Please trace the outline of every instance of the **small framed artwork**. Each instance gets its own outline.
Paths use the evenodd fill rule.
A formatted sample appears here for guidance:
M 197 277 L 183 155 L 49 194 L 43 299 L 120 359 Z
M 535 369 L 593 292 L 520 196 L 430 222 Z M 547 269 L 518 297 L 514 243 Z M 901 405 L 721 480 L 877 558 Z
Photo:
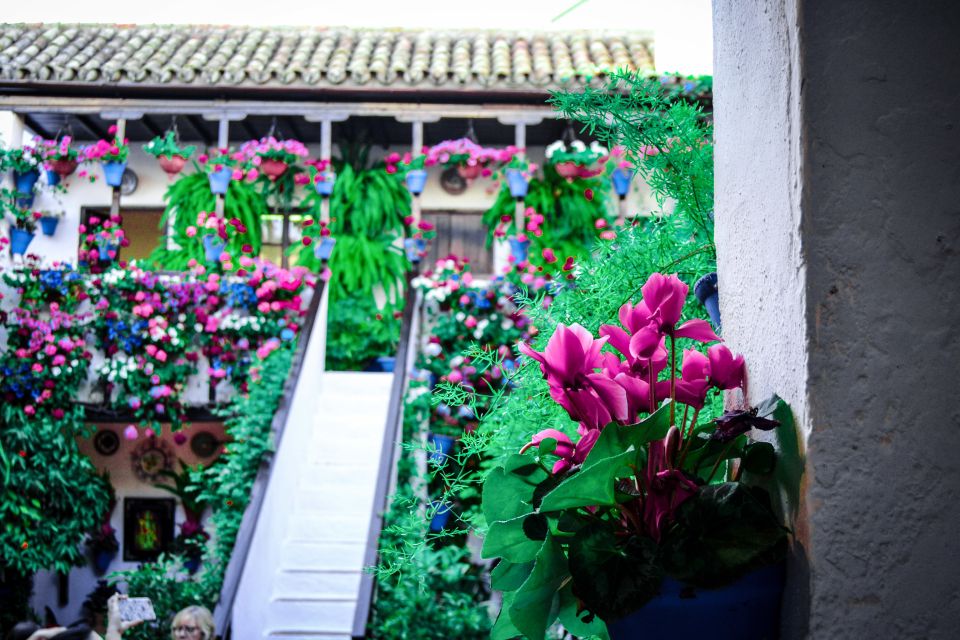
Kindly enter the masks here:
M 171 498 L 124 498 L 123 539 L 123 561 L 144 562 L 156 560 L 160 553 L 169 549 L 174 539 L 175 500 Z

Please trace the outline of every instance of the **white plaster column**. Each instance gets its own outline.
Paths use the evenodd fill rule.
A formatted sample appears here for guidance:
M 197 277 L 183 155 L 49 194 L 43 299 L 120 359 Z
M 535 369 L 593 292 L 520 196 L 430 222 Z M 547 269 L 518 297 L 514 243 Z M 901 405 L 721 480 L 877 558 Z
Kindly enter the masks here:
M 960 48 L 956 44 L 960 13 L 956 4 L 936 1 L 920 7 L 890 1 L 714 0 L 716 164 L 716 237 L 724 339 L 747 358 L 750 399 L 755 402 L 775 391 L 793 406 L 799 433 L 779 438 L 782 457 L 776 481 L 797 535 L 783 611 L 783 638 L 954 638 L 960 611 L 956 577 L 960 571 L 960 504 L 954 499 L 960 486 L 956 368 L 960 358 L 960 94 Z

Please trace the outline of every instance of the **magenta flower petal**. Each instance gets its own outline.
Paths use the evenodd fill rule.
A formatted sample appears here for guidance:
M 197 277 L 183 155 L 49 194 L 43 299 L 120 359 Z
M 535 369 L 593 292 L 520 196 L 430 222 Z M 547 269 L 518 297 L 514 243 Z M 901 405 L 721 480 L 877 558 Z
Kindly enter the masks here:
M 628 404 L 625 389 L 606 375 L 595 373 L 587 376 L 591 386 L 613 419 L 621 423 L 625 423 L 629 420 L 628 411 Z
M 530 445 L 537 446 L 545 439 L 551 438 L 557 441 L 557 446 L 553 454 L 560 457 L 569 459 L 573 457 L 574 453 L 574 447 L 573 443 L 567 435 L 560 431 L 555 429 L 546 429 L 537 433 L 531 438 Z
M 661 327 L 672 327 L 679 321 L 688 290 L 688 286 L 679 280 L 675 274 L 668 276 L 653 272 L 641 289 L 643 297 L 643 303 L 650 311 L 651 315 L 657 318 Z
M 648 325 L 633 334 L 630 339 L 630 354 L 633 358 L 644 359 L 650 359 L 655 355 L 663 340 L 663 336 L 655 325 Z
M 585 434 L 583 435 L 577 443 L 574 455 L 573 456 L 573 462 L 580 464 L 584 461 L 602 432 L 599 430 L 590 430 Z
M 687 380 L 702 379 L 707 378 L 710 374 L 711 369 L 710 362 L 707 357 L 698 351 L 690 349 L 686 349 L 683 353 L 683 358 L 681 368 L 681 377 Z
M 603 337 L 608 338 L 608 343 L 625 356 L 630 356 L 630 341 L 631 337 L 629 333 L 622 328 L 611 325 L 602 325 L 599 330 L 599 334 Z
M 623 388 L 626 394 L 628 414 L 627 423 L 634 423 L 641 412 L 651 413 L 653 409 L 650 404 L 649 384 L 640 378 L 626 373 L 621 373 L 614 377 L 615 382 Z
M 720 389 L 727 389 L 742 388 L 745 375 L 745 365 L 743 356 L 734 357 L 731 351 L 724 345 L 720 344 L 708 347 L 709 371 L 711 383 Z
M 714 332 L 710 325 L 707 321 L 700 319 L 693 319 L 676 328 L 673 335 L 678 338 L 687 338 L 702 342 L 706 342 L 719 341 L 720 339 Z

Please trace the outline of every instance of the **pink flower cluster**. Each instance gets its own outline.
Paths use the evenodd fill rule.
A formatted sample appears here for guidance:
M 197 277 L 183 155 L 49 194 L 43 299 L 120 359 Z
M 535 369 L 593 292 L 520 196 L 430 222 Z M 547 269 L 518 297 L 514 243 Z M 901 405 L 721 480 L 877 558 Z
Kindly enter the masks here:
M 520 344 L 520 351 L 538 362 L 550 389 L 551 396 L 579 425 L 581 440 L 574 448 L 574 454 L 585 455 L 596 439 L 598 432 L 612 421 L 622 425 L 637 423 L 639 414 L 652 412 L 667 398 L 689 406 L 697 411 L 702 408 L 709 390 L 741 388 L 744 381 L 744 360 L 719 343 L 708 348 L 706 356 L 694 349 L 685 349 L 679 379 L 672 365 L 668 379 L 660 380 L 660 373 L 667 369 L 676 348 L 675 340 L 684 338 L 703 343 L 720 341 L 705 320 L 694 319 L 678 325 L 689 288 L 674 275 L 666 276 L 655 272 L 642 287 L 643 299 L 635 305 L 628 303 L 622 306 L 619 313 L 620 326 L 602 325 L 599 339 L 578 324 L 558 326 L 542 353 L 524 344 Z M 576 457 L 572 454 L 561 458 L 568 466 L 577 463 Z M 601 352 L 607 343 L 616 351 Z

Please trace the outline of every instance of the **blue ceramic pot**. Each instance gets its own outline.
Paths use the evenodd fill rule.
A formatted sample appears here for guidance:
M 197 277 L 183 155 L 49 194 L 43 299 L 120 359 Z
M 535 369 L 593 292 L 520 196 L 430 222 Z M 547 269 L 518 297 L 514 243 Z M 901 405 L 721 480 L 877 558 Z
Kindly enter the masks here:
M 415 195 L 420 195 L 424 189 L 428 174 L 426 170 L 422 169 L 415 169 L 408 172 L 405 179 L 406 185 L 411 194 Z
M 506 169 L 506 175 L 511 196 L 518 199 L 525 198 L 528 192 L 529 182 L 520 169 Z
M 127 162 L 106 162 L 102 164 L 105 181 L 108 186 L 116 188 L 121 185 L 124 172 L 126 170 Z
M 326 261 L 330 259 L 331 255 L 336 243 L 336 239 L 329 236 L 321 237 L 314 250 L 315 255 L 318 259 Z
M 430 531 L 435 532 L 442 531 L 446 526 L 449 519 L 451 509 L 449 505 L 443 505 L 438 502 L 431 503 L 431 508 L 439 507 L 431 520 L 429 527 Z
M 196 555 L 187 557 L 184 561 L 184 566 L 191 575 L 196 573 L 200 567 L 201 559 L 201 555 Z
M 30 209 L 34 202 L 35 198 L 34 194 L 30 193 L 29 195 L 21 195 L 16 197 L 15 200 L 18 208 L 23 209 Z
M 10 228 L 10 251 L 12 255 L 23 255 L 34 238 L 34 234 L 31 232 L 23 229 L 15 228 Z
M 522 241 L 516 238 L 510 238 L 509 241 L 511 253 L 512 256 L 518 264 L 527 260 L 530 241 L 526 239 Z
M 626 169 L 618 168 L 611 173 L 611 179 L 615 192 L 621 199 L 625 198 L 629 191 L 632 175 Z
M 428 442 L 432 451 L 429 456 L 429 460 L 439 465 L 444 463 L 449 456 L 455 444 L 456 440 L 451 436 L 430 433 L 428 437 Z
M 205 258 L 208 263 L 218 263 L 225 248 L 225 242 L 217 236 L 207 235 L 203 237 L 203 244 L 205 252 Z
M 426 250 L 426 241 L 421 238 L 408 238 L 404 240 L 404 246 L 407 259 L 413 263 L 419 263 L 421 259 L 421 254 Z
M 213 172 L 208 175 L 209 184 L 212 193 L 216 195 L 222 195 L 226 194 L 231 180 L 233 171 L 227 167 L 221 169 Z
M 394 373 L 396 358 L 393 356 L 384 356 L 376 358 L 377 366 L 379 371 L 386 372 Z
M 116 556 L 118 552 L 102 550 L 104 551 L 98 551 L 93 557 L 93 570 L 96 576 L 104 575 L 109 567 L 112 561 Z
M 785 567 L 782 563 L 754 571 L 728 586 L 712 590 L 700 589 L 692 590 L 685 585 L 668 578 L 664 580 L 660 594 L 637 611 L 624 618 L 607 624 L 611 640 L 629 640 L 643 638 L 709 638 L 713 640 L 774 640 L 779 638 L 779 615 L 785 577 Z
M 706 309 L 717 332 L 721 331 L 721 321 L 719 305 L 718 277 L 716 272 L 702 276 L 695 284 L 694 289 L 694 295 Z
M 315 183 L 316 192 L 323 197 L 328 197 L 332 194 L 334 187 L 336 178 L 336 174 L 331 171 L 325 171 L 320 174 L 321 180 Z
M 112 244 L 106 244 L 98 247 L 99 259 L 102 262 L 107 262 L 113 259 L 110 255 L 110 251 L 116 251 L 118 245 Z
M 56 217 L 45 217 L 40 217 L 40 224 L 43 234 L 47 236 L 53 236 L 55 233 L 60 219 Z
M 58 186 L 61 180 L 60 175 L 51 169 L 46 169 L 47 182 L 49 186 L 53 187 Z
M 30 170 L 25 172 L 14 172 L 14 179 L 16 191 L 21 194 L 27 195 L 32 194 L 34 187 L 40 176 L 39 171 L 35 170 Z

